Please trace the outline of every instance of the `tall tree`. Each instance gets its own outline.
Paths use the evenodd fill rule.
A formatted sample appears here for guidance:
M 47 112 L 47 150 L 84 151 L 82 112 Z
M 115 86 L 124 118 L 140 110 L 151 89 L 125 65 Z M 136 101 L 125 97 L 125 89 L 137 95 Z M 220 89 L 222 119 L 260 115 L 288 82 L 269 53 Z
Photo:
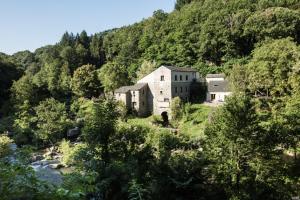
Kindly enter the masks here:
M 280 173 L 281 169 L 279 163 L 276 164 L 276 153 L 275 148 L 276 143 L 272 143 L 275 134 L 264 130 L 260 125 L 258 120 L 258 116 L 255 110 L 254 104 L 251 99 L 242 93 L 238 93 L 228 99 L 224 106 L 219 109 L 211 118 L 209 123 L 205 130 L 206 140 L 205 150 L 207 154 L 207 158 L 210 160 L 211 164 L 209 168 L 215 181 L 222 185 L 229 197 L 237 199 L 286 199 L 290 198 L 287 191 L 285 191 L 286 186 L 282 178 Z M 265 191 L 273 191 L 270 193 Z
M 100 88 L 101 87 L 100 82 L 98 79 L 98 75 L 94 65 L 83 65 L 76 70 L 73 75 L 72 82 L 72 89 L 73 93 L 80 97 L 84 97 L 88 98 L 100 96 L 99 95 L 101 91 Z
M 126 69 L 124 65 L 116 64 L 118 63 L 114 62 L 112 63 L 108 63 L 103 66 L 100 70 L 99 76 L 102 84 L 104 86 L 104 90 L 107 92 L 109 92 L 113 91 L 118 88 L 118 87 L 123 86 L 129 83 L 127 70 Z

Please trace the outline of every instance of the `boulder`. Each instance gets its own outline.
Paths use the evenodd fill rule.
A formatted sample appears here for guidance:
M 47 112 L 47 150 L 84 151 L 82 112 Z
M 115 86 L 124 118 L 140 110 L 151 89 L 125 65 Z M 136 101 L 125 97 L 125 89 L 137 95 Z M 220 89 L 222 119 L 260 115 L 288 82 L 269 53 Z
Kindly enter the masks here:
M 44 156 L 42 155 L 33 155 L 30 160 L 31 162 L 35 162 L 41 160 L 45 159 L 44 158 Z
M 55 163 L 53 164 L 49 164 L 49 167 L 53 169 L 60 169 L 64 167 L 61 163 Z
M 74 129 L 69 129 L 67 133 L 67 137 L 71 138 L 75 138 L 75 137 L 79 136 L 80 132 L 80 131 L 79 127 L 75 127 Z

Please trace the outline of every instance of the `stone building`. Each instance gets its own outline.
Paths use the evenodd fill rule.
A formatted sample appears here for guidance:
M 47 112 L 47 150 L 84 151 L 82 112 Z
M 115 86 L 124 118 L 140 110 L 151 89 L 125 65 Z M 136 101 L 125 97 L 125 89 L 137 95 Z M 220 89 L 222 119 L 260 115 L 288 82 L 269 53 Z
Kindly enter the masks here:
M 115 91 L 115 98 L 117 101 L 121 101 L 126 105 L 127 109 L 129 109 L 135 112 L 140 116 L 144 116 L 148 114 L 149 113 L 147 109 L 147 98 L 148 88 L 147 83 L 138 83 L 132 86 L 124 86 L 116 90 Z
M 170 66 L 162 66 L 157 69 L 140 80 L 138 81 L 136 85 L 130 86 L 125 86 L 115 90 L 115 96 L 116 100 L 120 100 L 124 102 L 129 110 L 131 109 L 137 112 L 139 116 L 144 116 L 150 114 L 160 115 L 164 112 L 170 113 L 170 105 L 173 98 L 178 96 L 185 101 L 189 101 L 190 95 L 190 86 L 192 82 L 199 81 L 199 76 L 198 72 L 194 69 L 190 68 L 182 68 Z
M 228 85 L 224 74 L 209 74 L 205 79 L 201 79 L 197 70 L 190 68 L 185 68 L 169 66 L 162 66 L 138 81 L 134 86 L 124 86 L 114 91 L 114 95 L 116 100 L 124 102 L 127 108 L 135 112 L 140 116 L 146 116 L 150 114 L 158 115 L 167 114 L 170 118 L 170 107 L 172 99 L 179 96 L 183 101 L 188 102 L 191 96 L 191 85 L 197 82 L 206 83 L 208 91 L 206 101 L 224 101 L 225 98 L 229 93 L 227 85 Z
M 207 90 L 206 101 L 211 102 L 224 102 L 227 96 L 229 96 L 231 93 L 229 89 L 229 84 L 227 80 L 225 79 L 225 75 L 223 74 L 209 74 L 206 76 Z

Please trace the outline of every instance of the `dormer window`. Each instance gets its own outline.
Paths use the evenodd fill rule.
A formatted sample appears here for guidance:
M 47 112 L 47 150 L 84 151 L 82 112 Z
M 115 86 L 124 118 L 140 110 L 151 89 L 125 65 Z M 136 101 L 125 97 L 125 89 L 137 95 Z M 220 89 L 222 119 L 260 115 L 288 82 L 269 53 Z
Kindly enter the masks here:
M 163 81 L 164 81 L 164 76 L 162 75 L 160 80 Z

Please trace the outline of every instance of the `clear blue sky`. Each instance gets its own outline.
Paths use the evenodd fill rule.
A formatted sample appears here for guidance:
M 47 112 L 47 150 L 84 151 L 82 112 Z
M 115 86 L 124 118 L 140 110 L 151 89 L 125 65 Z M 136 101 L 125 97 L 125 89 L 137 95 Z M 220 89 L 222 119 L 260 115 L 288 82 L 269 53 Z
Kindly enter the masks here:
M 0 52 L 11 54 L 21 50 L 28 50 L 33 51 L 37 48 L 49 44 L 54 44 L 59 41 L 62 35 L 65 31 L 76 33 L 85 30 L 90 34 L 113 28 L 131 24 L 139 21 L 152 15 L 155 10 L 161 9 L 167 12 L 173 11 L 175 0 L 0 0 Z

